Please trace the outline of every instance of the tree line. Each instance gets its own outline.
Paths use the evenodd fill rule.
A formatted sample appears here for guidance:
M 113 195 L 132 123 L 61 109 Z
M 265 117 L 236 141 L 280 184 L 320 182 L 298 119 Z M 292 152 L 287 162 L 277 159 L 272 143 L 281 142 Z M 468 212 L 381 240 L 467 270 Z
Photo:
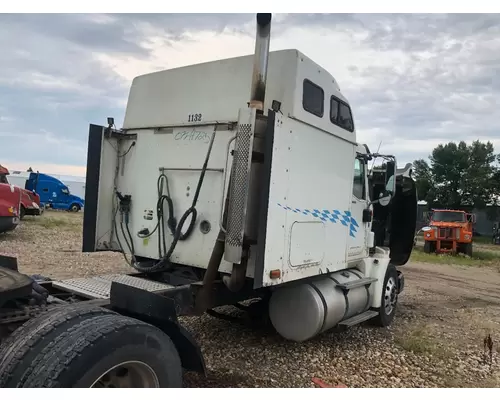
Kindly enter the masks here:
M 434 148 L 427 161 L 423 159 L 414 160 L 413 164 L 419 200 L 425 200 L 429 207 L 461 208 L 468 207 L 483 209 L 490 204 L 498 205 L 497 197 L 500 193 L 500 154 L 495 154 L 494 147 L 491 142 L 482 142 L 477 140 L 468 145 L 463 140 L 458 143 L 452 142 L 441 144 Z

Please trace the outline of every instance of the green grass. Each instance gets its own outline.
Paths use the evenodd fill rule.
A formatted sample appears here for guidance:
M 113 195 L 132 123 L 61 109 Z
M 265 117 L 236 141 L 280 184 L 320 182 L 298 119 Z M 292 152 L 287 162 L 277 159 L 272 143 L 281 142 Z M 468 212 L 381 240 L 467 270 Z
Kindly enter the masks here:
M 395 337 L 395 343 L 405 350 L 417 354 L 432 354 L 437 356 L 446 357 L 450 355 L 450 351 L 442 346 L 433 336 L 428 328 L 420 326 L 414 329 L 406 330 Z
M 485 244 L 492 245 L 493 247 L 492 241 L 492 237 L 490 236 L 474 236 L 473 238 L 473 242 L 476 243 L 481 244 Z M 499 247 L 500 249 L 500 246 Z
M 39 226 L 43 228 L 48 230 L 57 228 L 74 231 L 82 230 L 81 220 L 65 215 L 62 213 L 52 213 L 46 212 L 41 216 L 32 217 L 30 218 L 28 217 L 23 220 L 23 223 Z
M 500 264 L 500 253 L 484 250 L 479 250 L 473 249 L 473 257 L 468 257 L 462 254 L 453 255 L 447 254 L 425 254 L 422 247 L 418 242 L 417 245 L 413 250 L 411 257 L 411 261 L 418 262 L 433 263 L 468 266 L 480 266 Z

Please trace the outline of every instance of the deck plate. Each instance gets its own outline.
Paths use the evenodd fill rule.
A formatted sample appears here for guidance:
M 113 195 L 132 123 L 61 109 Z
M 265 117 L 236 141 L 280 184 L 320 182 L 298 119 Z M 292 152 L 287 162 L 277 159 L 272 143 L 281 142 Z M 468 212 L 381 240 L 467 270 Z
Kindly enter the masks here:
M 62 289 L 90 299 L 109 299 L 112 282 L 117 282 L 151 292 L 157 292 L 174 287 L 171 285 L 165 284 L 133 276 L 121 274 L 114 274 L 112 275 L 105 275 L 86 278 L 78 278 L 59 281 L 54 281 L 52 285 L 55 288 Z

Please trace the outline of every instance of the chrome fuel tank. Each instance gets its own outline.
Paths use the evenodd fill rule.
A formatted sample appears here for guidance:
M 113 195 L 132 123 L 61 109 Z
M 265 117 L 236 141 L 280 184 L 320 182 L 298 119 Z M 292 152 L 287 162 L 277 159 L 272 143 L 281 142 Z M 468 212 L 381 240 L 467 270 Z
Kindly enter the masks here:
M 312 281 L 300 283 L 295 286 L 278 288 L 271 297 L 269 308 L 270 319 L 277 332 L 284 338 L 298 342 L 310 339 L 320 333 L 330 329 L 342 321 L 367 310 L 370 304 L 370 295 L 367 287 L 363 286 L 344 291 L 337 285 L 357 281 L 365 277 L 360 271 L 355 269 L 349 269 L 333 273 Z

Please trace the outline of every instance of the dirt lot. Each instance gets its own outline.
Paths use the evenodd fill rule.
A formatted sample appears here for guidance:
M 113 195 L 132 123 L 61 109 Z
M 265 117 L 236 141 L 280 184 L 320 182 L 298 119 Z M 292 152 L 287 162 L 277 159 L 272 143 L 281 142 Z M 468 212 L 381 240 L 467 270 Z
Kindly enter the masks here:
M 368 326 L 355 327 L 342 332 L 330 332 L 305 343 L 297 344 L 282 340 L 270 327 L 252 326 L 243 318 L 241 324 L 232 323 L 205 315 L 200 318 L 184 318 L 184 323 L 201 344 L 209 371 L 207 378 L 188 374 L 185 379 L 185 386 L 234 387 L 304 387 L 313 386 L 311 379 L 317 377 L 331 384 L 342 383 L 350 387 L 469 387 L 473 386 L 500 387 L 500 363 L 497 356 L 500 341 L 500 251 L 485 244 L 478 247 L 476 259 L 456 259 L 426 255 L 417 250 L 410 263 L 404 267 L 406 286 L 400 301 L 399 313 L 390 329 L 379 329 Z M 81 254 L 82 214 L 71 214 L 63 212 L 48 212 L 41 217 L 28 217 L 16 231 L 0 236 L 0 254 L 17 255 L 22 273 L 37 273 L 56 278 L 62 278 L 131 271 L 119 253 Z M 483 338 L 490 333 L 494 343 L 492 364 L 483 349 Z M 238 313 L 228 307 L 225 312 Z

